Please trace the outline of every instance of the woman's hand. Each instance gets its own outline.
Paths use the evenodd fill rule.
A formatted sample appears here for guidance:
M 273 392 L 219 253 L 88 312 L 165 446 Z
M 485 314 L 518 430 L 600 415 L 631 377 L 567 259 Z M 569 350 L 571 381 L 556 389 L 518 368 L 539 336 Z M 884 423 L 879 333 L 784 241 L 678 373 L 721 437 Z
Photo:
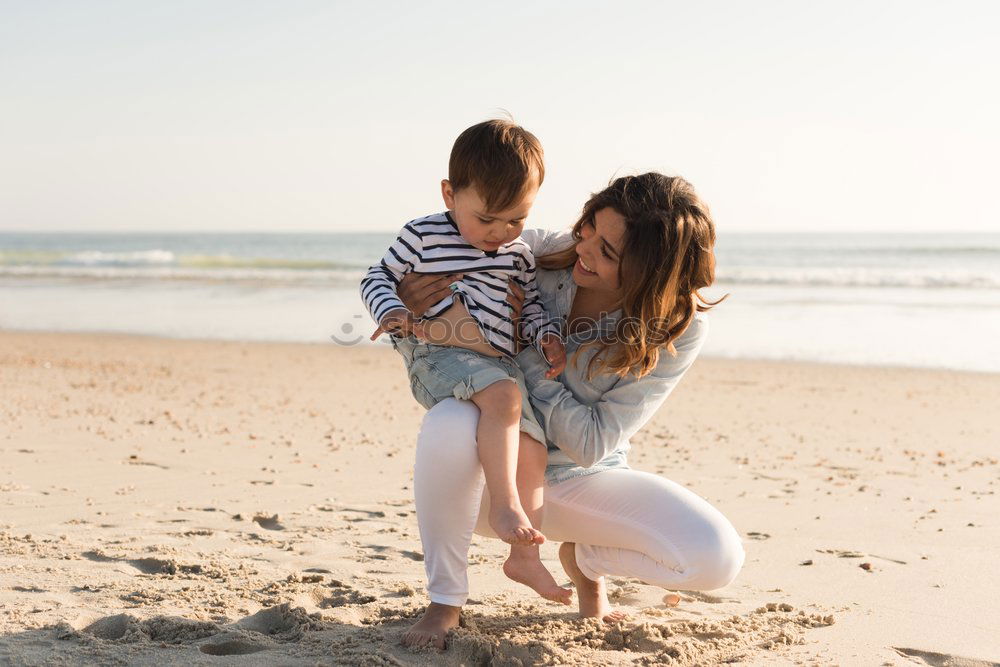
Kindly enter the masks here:
M 379 325 L 370 338 L 373 342 L 383 333 L 387 332 L 405 336 L 412 333 L 420 339 L 424 332 L 412 313 L 421 314 L 451 293 L 450 284 L 461 279 L 463 274 L 431 274 L 410 272 L 403 276 L 397 288 L 397 295 L 406 307 L 406 311 L 390 311 Z
M 509 289 L 507 298 L 507 302 L 511 305 L 512 313 L 512 320 L 519 321 L 523 306 L 525 295 L 523 288 L 513 280 L 509 280 L 508 285 Z
M 516 334 L 515 346 L 519 352 L 522 345 L 522 339 L 520 325 L 520 319 L 526 292 L 514 280 L 508 280 L 508 289 L 507 301 L 511 308 L 511 316 Z
M 451 294 L 449 285 L 463 277 L 462 273 L 450 274 L 432 274 L 411 272 L 403 276 L 397 288 L 397 295 L 410 312 L 421 315 L 432 306 Z

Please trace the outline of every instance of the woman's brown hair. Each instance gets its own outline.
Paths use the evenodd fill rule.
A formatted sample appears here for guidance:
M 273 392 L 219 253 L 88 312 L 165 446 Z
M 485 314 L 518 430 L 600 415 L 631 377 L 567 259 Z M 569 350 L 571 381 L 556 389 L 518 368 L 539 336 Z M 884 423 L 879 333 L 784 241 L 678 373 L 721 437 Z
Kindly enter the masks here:
M 572 229 L 573 239 L 580 241 L 582 226 L 593 223 L 596 212 L 609 207 L 625 217 L 625 231 L 618 270 L 622 314 L 613 337 L 606 337 L 587 343 L 601 346 L 588 365 L 587 376 L 592 377 L 597 371 L 625 375 L 633 371 L 640 377 L 649 373 L 656 366 L 661 349 L 676 356 L 674 342 L 688 328 L 697 312 L 708 310 L 723 300 L 708 302 L 698 292 L 714 282 L 714 261 L 715 227 L 706 205 L 699 199 L 690 183 L 681 178 L 651 172 L 640 175 L 617 178 L 605 189 L 593 195 L 585 205 L 581 216 Z M 577 260 L 576 243 L 565 250 L 536 258 L 537 266 L 546 269 L 571 268 Z

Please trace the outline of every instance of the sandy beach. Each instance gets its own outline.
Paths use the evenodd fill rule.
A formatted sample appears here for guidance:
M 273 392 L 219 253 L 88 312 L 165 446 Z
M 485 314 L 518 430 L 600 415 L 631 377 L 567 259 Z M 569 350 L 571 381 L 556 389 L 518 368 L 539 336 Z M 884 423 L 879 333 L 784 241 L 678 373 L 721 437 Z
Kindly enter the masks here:
M 630 465 L 679 481 L 721 508 L 745 538 L 747 565 L 731 587 L 710 593 L 682 592 L 679 606 L 666 607 L 662 590 L 631 580 L 610 580 L 612 602 L 632 615 L 625 623 L 606 627 L 538 598 L 501 575 L 505 544 L 476 537 L 470 554 L 471 600 L 447 652 L 405 650 L 397 641 L 426 605 L 422 556 L 412 498 L 413 447 L 423 411 L 410 396 L 400 361 L 388 347 L 188 341 L 127 336 L 1 332 L 0 348 L 0 664 L 68 664 L 453 665 L 464 664 L 703 664 L 986 665 L 1000 662 L 1000 500 L 1000 374 L 701 359 L 634 442 Z M 554 544 L 545 544 L 542 559 L 564 583 Z

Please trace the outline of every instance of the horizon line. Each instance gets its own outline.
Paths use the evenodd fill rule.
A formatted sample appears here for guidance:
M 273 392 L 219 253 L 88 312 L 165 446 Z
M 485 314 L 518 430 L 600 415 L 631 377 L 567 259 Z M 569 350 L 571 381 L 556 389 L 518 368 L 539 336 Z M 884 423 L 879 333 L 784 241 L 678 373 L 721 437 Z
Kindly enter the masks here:
M 0 229 L 0 234 L 34 234 L 43 235 L 80 234 L 135 234 L 139 235 L 170 234 L 226 234 L 230 235 L 247 234 L 271 234 L 275 235 L 292 234 L 322 234 L 327 235 L 350 234 L 391 234 L 398 233 L 398 229 L 349 230 L 318 230 L 304 229 L 282 230 L 256 229 L 226 230 L 215 230 L 207 229 L 190 230 L 142 229 L 138 230 L 118 229 L 86 229 L 82 230 L 66 229 L 44 230 L 10 229 Z M 950 234 L 963 235 L 967 234 L 1000 235 L 1000 230 L 993 231 L 983 230 L 923 230 L 909 231 L 887 230 L 855 230 L 851 231 L 778 229 L 756 230 L 738 230 L 728 231 L 716 229 L 716 234 L 729 233 L 755 235 L 794 234 L 807 235 L 843 235 L 854 234 L 858 235 L 873 234 L 903 235 L 938 234 Z M 559 228 L 531 227 L 530 229 L 544 229 L 558 232 Z

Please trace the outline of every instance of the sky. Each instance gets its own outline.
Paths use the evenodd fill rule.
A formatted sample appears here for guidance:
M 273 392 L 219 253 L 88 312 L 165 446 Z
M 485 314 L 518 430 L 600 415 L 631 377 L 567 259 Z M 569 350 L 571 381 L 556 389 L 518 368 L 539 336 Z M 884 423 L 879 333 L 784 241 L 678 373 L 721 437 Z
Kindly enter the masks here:
M 618 175 L 654 170 L 686 177 L 708 203 L 720 229 L 737 232 L 1000 232 L 997 157 L 1000 153 L 1000 3 L 992 1 L 686 2 L 343 2 L 227 0 L 116 1 L 0 0 L 0 231 L 395 231 L 410 219 L 443 210 L 440 194 L 452 141 L 467 126 L 506 112 L 539 137 L 546 151 L 547 176 L 527 224 L 555 229 L 573 223 L 587 197 Z

